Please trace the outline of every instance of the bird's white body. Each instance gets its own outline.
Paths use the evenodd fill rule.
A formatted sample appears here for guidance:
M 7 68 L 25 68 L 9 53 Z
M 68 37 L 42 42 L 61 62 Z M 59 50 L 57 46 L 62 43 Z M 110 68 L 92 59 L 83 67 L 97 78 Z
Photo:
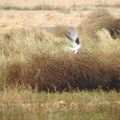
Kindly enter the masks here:
M 80 44 L 78 45 L 77 46 L 72 48 L 70 47 L 65 47 L 67 48 L 73 51 L 74 51 L 75 54 L 77 54 L 79 49 L 83 46 Z
M 76 32 L 75 28 L 71 27 L 70 28 L 71 36 L 70 36 L 66 34 L 65 35 L 69 40 L 71 43 L 73 47 L 74 48 L 69 47 L 65 47 L 67 48 L 73 51 L 74 51 L 75 54 L 77 54 L 79 49 L 82 47 L 82 44 L 79 43 L 79 38 Z

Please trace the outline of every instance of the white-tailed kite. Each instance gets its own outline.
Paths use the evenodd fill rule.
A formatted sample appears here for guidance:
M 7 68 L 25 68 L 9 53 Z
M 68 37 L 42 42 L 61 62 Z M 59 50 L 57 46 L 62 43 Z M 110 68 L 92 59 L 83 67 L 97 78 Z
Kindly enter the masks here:
M 75 54 L 77 54 L 79 49 L 82 47 L 82 44 L 80 44 L 80 40 L 78 39 L 80 39 L 77 33 L 75 28 L 70 26 L 65 26 L 68 27 L 70 30 L 71 36 L 70 36 L 65 33 L 64 33 L 67 38 L 68 38 L 71 43 L 73 47 L 74 48 L 70 47 L 65 47 L 67 48 L 73 51 L 74 51 Z M 43 29 L 45 29 L 54 34 L 55 34 L 56 29 L 61 28 L 61 26 L 47 27 L 33 26 L 28 26 L 31 27 Z
M 75 54 L 77 54 L 79 49 L 81 48 L 82 44 L 80 44 L 79 37 L 74 27 L 69 27 L 70 29 L 71 36 L 70 36 L 65 33 L 64 33 L 67 38 L 68 38 L 71 43 L 73 47 L 73 48 L 69 47 L 65 47 L 67 48 L 73 51 L 74 51 Z

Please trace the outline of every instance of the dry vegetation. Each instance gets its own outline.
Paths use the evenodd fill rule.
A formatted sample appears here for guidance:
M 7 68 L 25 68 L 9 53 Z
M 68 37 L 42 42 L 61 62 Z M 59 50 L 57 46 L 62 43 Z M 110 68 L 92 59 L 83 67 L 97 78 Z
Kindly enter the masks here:
M 77 88 L 81 90 L 86 90 L 84 89 L 92 90 L 98 88 L 98 86 L 100 86 L 105 90 L 114 89 L 118 90 L 119 88 L 119 78 L 120 78 L 119 74 L 120 70 L 118 65 L 120 57 L 119 53 L 114 53 L 117 58 L 114 62 L 109 59 L 104 57 L 105 56 L 100 54 L 102 53 L 97 53 L 93 52 L 83 51 L 82 53 L 81 51 L 79 56 L 69 56 L 69 55 L 53 56 L 42 54 L 44 55 L 39 55 L 31 54 L 29 57 L 31 58 L 25 63 L 19 63 L 15 62 L 7 67 L 6 76 L 7 82 L 9 82 L 9 84 L 13 84 L 17 83 L 32 86 L 33 88 L 37 87 L 39 91 L 52 91 L 73 90 Z M 110 57 L 112 56 L 114 55 L 110 55 Z
M 65 47 L 70 45 L 68 41 L 64 37 L 60 37 L 62 28 L 56 30 L 55 36 L 45 31 L 32 29 L 26 29 L 7 31 L 0 31 L 0 90 L 0 119 L 12 120 L 15 119 L 25 120 L 29 119 L 31 120 L 35 119 L 48 120 L 56 119 L 61 120 L 76 120 L 80 119 L 93 120 L 119 120 L 120 118 L 119 114 L 120 106 L 120 94 L 119 96 L 120 80 L 120 39 L 118 36 L 119 31 L 115 37 L 116 32 L 113 34 L 113 29 L 110 29 L 112 19 L 114 24 L 119 24 L 119 20 L 116 20 L 112 17 L 106 11 L 101 11 L 96 13 L 92 12 L 94 18 L 95 15 L 96 20 L 90 18 L 90 16 L 83 21 L 85 26 L 84 31 L 82 27 L 82 41 L 83 46 L 78 55 L 75 55 Z M 94 39 L 84 40 L 90 33 Z M 115 30 L 119 30 L 119 26 L 114 25 L 114 31 Z M 103 22 L 109 18 L 108 24 Z M 94 20 L 94 24 L 90 21 Z M 89 27 L 93 25 L 97 27 Z M 102 13 L 104 17 L 101 18 Z M 78 91 L 80 90 L 87 90 L 85 91 Z M 64 31 L 67 31 L 66 27 Z M 88 34 L 84 34 L 86 31 Z M 43 91 L 49 92 L 47 93 L 41 91 Z M 89 28 L 89 31 L 86 29 Z M 108 92 L 102 91 L 104 90 Z M 56 93 L 49 93 L 54 92 Z
M 83 19 L 81 25 L 79 26 L 79 30 L 83 39 L 98 39 L 97 32 L 103 28 L 107 29 L 110 33 L 110 34 L 113 38 L 117 38 L 120 34 L 120 19 L 117 19 L 112 16 L 109 12 L 103 9 L 99 10 L 94 11 Z
M 60 38 L 52 39 L 55 37 L 48 34 L 48 38 L 43 35 L 46 33 L 41 33 L 41 31 L 31 30 L 22 30 L 22 32 L 20 31 L 11 32 L 1 35 L 2 40 L 1 41 L 1 59 L 3 63 L 0 65 L 6 70 L 2 70 L 5 78 L 5 81 L 9 84 L 14 84 L 18 83 L 21 84 L 25 84 L 25 86 L 30 85 L 34 88 L 37 84 L 39 91 L 53 91 L 60 90 L 58 91 L 67 90 L 72 90 L 78 88 L 81 90 L 86 89 L 91 90 L 96 89 L 99 85 L 105 90 L 114 89 L 118 90 L 119 86 L 119 78 L 120 78 L 119 74 L 120 70 L 119 61 L 120 57 L 119 50 L 120 50 L 118 45 L 120 39 L 113 40 L 110 36 L 109 32 L 105 30 L 98 33 L 98 35 L 104 37 L 104 41 L 101 40 L 100 42 L 95 44 L 93 41 L 90 46 L 84 46 L 82 50 L 78 53 L 80 54 L 75 56 L 75 55 L 66 51 L 65 45 L 67 45 L 65 38 Z M 44 46 L 46 48 L 43 50 Z M 93 44 L 95 47 L 94 49 Z M 6 66 L 6 68 L 3 67 Z
M 28 120 L 26 119 L 33 120 L 51 120 L 55 119 L 60 120 L 71 120 L 69 119 L 76 120 L 82 119 L 89 120 L 107 120 L 119 120 L 120 116 L 119 114 L 120 108 L 120 104 L 119 100 L 120 98 L 119 94 L 114 91 L 108 92 L 104 92 L 100 89 L 99 88 L 99 92 L 93 91 L 94 92 L 82 91 L 77 91 L 72 93 L 66 92 L 64 92 L 61 94 L 57 92 L 55 93 L 46 93 L 42 92 L 38 94 L 39 93 L 34 92 L 29 88 L 28 90 L 23 87 L 16 87 L 16 86 L 11 89 L 12 88 L 5 88 L 4 86 L 4 92 L 0 90 L 0 102 L 1 100 L 0 107 L 0 120 L 4 120 L 2 119 L 9 120 Z

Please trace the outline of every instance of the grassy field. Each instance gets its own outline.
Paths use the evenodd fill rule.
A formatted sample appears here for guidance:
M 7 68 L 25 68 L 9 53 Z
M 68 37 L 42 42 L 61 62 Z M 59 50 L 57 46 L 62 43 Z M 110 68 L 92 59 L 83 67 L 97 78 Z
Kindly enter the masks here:
M 81 42 L 83 46 L 78 55 L 73 55 L 75 54 L 65 47 L 71 45 L 62 34 L 63 29 L 56 30 L 55 35 L 51 34 L 47 31 L 32 29 L 16 29 L 7 31 L 7 30 L 0 32 L 0 119 L 11 120 L 16 120 L 14 119 L 23 120 L 32 119 L 39 120 L 51 120 L 53 119 L 62 120 L 120 120 L 119 110 L 120 112 L 120 96 L 119 92 L 120 84 L 120 28 L 120 20 L 116 19 L 107 12 L 102 10 L 102 11 L 93 12 L 90 16 L 86 17 L 78 28 L 79 34 L 81 38 Z M 68 31 L 65 27 L 65 31 L 69 32 Z
M 22 89 L 21 87 L 17 88 L 18 87 L 9 88 L 5 88 L 3 89 L 5 90 L 0 92 L 0 102 L 1 100 L 0 107 L 0 119 L 3 120 L 3 119 L 8 120 L 17 120 L 15 119 L 22 120 L 28 120 L 26 119 L 34 120 L 32 119 L 39 120 L 50 120 L 54 119 L 61 120 L 112 120 L 119 120 L 120 118 L 119 112 L 120 110 L 120 94 L 114 91 L 106 92 L 99 89 L 96 90 L 91 92 L 87 91 L 83 91 L 65 92 L 60 93 L 58 92 L 52 93 L 48 93 L 42 92 L 38 93 L 29 89 L 24 89 L 22 85 Z

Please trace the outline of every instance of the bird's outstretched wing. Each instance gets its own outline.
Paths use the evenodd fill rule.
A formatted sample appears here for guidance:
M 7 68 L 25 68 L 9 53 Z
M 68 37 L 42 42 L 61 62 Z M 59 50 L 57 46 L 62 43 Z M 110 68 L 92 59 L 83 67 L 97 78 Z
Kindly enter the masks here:
M 76 42 L 77 37 L 78 39 L 79 37 L 77 33 L 75 28 L 73 27 L 69 27 L 72 39 L 74 39 Z
M 64 33 L 67 38 L 72 42 L 74 42 L 74 39 L 65 33 Z
M 65 35 L 71 43 L 73 47 L 77 47 L 75 46 L 77 45 L 74 39 L 65 33 L 64 32 Z
M 57 26 L 53 27 L 47 27 L 35 26 L 27 26 L 31 28 L 33 28 L 44 29 L 48 31 L 49 31 L 49 32 L 54 34 L 57 28 Z
M 73 46 L 73 47 L 77 47 L 79 44 L 79 37 L 77 33 L 75 28 L 73 27 L 69 27 L 71 35 L 72 36 L 70 36 L 65 33 L 64 32 L 65 35 L 70 41 Z
M 78 44 L 80 44 L 79 41 L 79 37 L 78 37 L 75 42 Z

